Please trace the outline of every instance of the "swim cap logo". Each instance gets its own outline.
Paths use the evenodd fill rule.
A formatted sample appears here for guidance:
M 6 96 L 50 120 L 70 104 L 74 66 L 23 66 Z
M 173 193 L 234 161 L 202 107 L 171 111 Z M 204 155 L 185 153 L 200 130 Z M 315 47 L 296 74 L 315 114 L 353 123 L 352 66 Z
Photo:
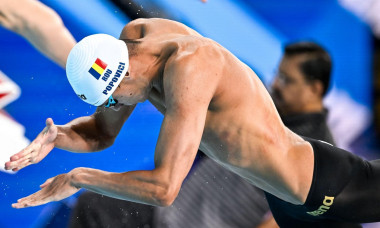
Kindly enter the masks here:
M 107 64 L 98 58 L 97 58 L 95 62 L 89 70 L 88 72 L 95 78 L 98 80 L 103 73 L 107 66 Z

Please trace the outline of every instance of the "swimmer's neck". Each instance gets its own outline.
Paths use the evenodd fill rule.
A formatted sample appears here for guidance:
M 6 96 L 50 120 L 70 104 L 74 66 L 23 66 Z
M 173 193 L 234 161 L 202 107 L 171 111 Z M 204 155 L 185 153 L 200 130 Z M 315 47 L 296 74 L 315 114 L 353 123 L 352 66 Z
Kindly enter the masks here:
M 138 77 L 142 76 L 150 78 L 154 78 L 153 76 L 157 74 L 155 67 L 157 61 L 157 57 L 152 55 L 146 54 L 140 54 L 136 55 L 130 56 L 129 63 L 130 64 L 129 69 L 129 75 Z
M 160 91 L 162 90 L 163 76 L 164 69 L 168 59 L 172 56 L 174 48 L 166 46 L 166 48 L 163 47 L 162 51 L 158 54 L 157 50 L 153 52 L 148 48 L 142 48 L 136 55 L 130 56 L 129 61 L 130 64 L 129 69 L 129 75 L 133 77 L 144 78 L 144 80 L 148 81 L 147 86 L 151 88 L 153 87 Z
M 162 93 L 162 75 L 163 69 L 165 65 L 158 63 L 161 61 L 157 61 L 157 57 L 152 56 L 143 54 L 144 55 L 133 55 L 129 60 L 130 67 L 129 65 L 128 73 L 123 79 L 119 86 L 119 89 L 114 92 L 115 96 L 119 95 L 118 99 L 121 104 L 128 105 L 133 105 L 144 102 L 150 98 L 153 88 L 156 88 L 155 92 Z M 157 96 L 161 98 L 161 95 Z M 162 104 L 162 101 L 158 102 Z

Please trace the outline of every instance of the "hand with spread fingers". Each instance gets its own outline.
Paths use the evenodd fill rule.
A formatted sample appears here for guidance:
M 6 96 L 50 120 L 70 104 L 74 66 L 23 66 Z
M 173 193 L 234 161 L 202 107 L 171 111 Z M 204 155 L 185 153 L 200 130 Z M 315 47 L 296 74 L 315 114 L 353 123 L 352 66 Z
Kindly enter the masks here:
M 74 194 L 81 189 L 76 187 L 72 184 L 72 172 L 65 174 L 61 174 L 55 177 L 49 179 L 44 183 L 40 186 L 41 190 L 33 194 L 18 200 L 17 203 L 12 204 L 12 208 L 23 208 L 42 205 L 54 201 L 59 201 L 70 196 Z
M 55 140 L 57 137 L 58 130 L 52 119 L 48 118 L 46 121 L 46 126 L 43 130 L 31 144 L 21 151 L 15 155 L 11 156 L 10 161 L 5 163 L 5 169 L 8 170 L 17 171 L 31 164 L 34 164 L 39 162 L 46 157 L 49 152 L 54 148 L 55 144 Z

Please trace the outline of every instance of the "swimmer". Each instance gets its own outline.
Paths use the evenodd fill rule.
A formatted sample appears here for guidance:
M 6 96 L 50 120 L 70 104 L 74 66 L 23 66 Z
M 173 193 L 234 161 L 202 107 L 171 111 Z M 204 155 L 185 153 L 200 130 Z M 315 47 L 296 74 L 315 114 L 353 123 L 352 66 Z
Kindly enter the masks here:
M 66 64 L 66 60 L 69 53 L 72 48 L 76 43 L 75 39 L 73 38 L 71 34 L 63 24 L 62 20 L 56 12 L 37 0 L 0 0 L 0 25 L 8 29 L 17 33 L 27 39 L 33 46 L 60 66 L 64 68 Z
M 127 24 L 122 31 L 119 40 L 104 34 L 93 35 L 83 39 L 70 52 L 66 67 L 69 82 L 80 99 L 98 107 L 93 115 L 78 118 L 64 125 L 55 125 L 51 118 L 47 119 L 45 128 L 28 147 L 11 157 L 5 165 L 6 169 L 15 171 L 40 161 L 55 147 L 74 152 L 90 152 L 102 150 L 112 145 L 121 128 L 137 104 L 149 100 L 164 116 L 155 152 L 155 166 L 154 170 L 117 173 L 82 167 L 49 179 L 41 185 L 41 190 L 20 200 L 11 206 L 18 208 L 36 206 L 64 199 L 83 188 L 111 197 L 158 206 L 167 206 L 172 204 L 193 162 L 198 148 L 225 168 L 234 172 L 249 182 L 274 196 L 277 204 L 272 207 L 276 220 L 281 227 L 286 227 L 288 217 L 293 222 L 317 224 L 326 220 L 341 220 L 349 222 L 372 222 L 380 220 L 380 199 L 377 195 L 380 187 L 380 161 L 365 161 L 357 156 L 326 143 L 297 135 L 284 126 L 269 94 L 254 72 L 222 46 L 180 23 L 163 19 L 138 19 Z M 278 209 L 285 215 L 277 219 Z

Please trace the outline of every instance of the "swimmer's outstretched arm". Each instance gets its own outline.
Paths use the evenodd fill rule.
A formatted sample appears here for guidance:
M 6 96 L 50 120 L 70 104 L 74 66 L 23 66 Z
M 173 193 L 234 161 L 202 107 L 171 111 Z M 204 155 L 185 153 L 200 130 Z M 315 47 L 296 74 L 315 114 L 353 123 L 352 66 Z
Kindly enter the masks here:
M 37 49 L 62 67 L 65 68 L 66 61 L 69 53 L 76 43 L 75 39 L 71 35 L 64 25 L 59 15 L 53 10 L 36 0 L 0 0 L 0 25 L 19 34 L 25 38 Z
M 112 145 L 121 128 L 126 120 L 134 110 L 135 106 L 122 106 L 118 112 L 114 111 L 111 109 L 107 109 L 101 106 L 97 108 L 97 111 L 91 116 L 77 118 L 65 125 L 55 125 L 52 119 L 50 118 L 46 120 L 46 126 L 43 130 L 30 145 L 11 157 L 9 161 L 5 163 L 5 169 L 10 170 L 17 171 L 31 164 L 37 163 L 47 156 L 54 147 L 73 152 L 80 152 L 78 153 L 100 151 Z
M 191 167 L 199 146 L 204 128 L 208 106 L 212 97 L 214 91 L 212 87 L 214 75 L 207 75 L 200 73 L 196 74 L 193 65 L 198 63 L 189 64 L 189 75 L 182 77 L 171 77 L 170 73 L 173 69 L 165 69 L 169 75 L 165 77 L 164 85 L 166 110 L 155 152 L 155 169 L 148 171 L 136 171 L 121 173 L 113 173 L 87 168 L 76 168 L 67 174 L 63 174 L 49 180 L 43 184 L 41 190 L 31 195 L 20 200 L 11 206 L 17 208 L 21 208 L 40 205 L 53 201 L 57 201 L 67 197 L 79 190 L 83 188 L 112 197 L 132 201 L 148 204 L 162 206 L 168 206 L 173 202 L 179 191 L 181 184 L 188 173 Z

